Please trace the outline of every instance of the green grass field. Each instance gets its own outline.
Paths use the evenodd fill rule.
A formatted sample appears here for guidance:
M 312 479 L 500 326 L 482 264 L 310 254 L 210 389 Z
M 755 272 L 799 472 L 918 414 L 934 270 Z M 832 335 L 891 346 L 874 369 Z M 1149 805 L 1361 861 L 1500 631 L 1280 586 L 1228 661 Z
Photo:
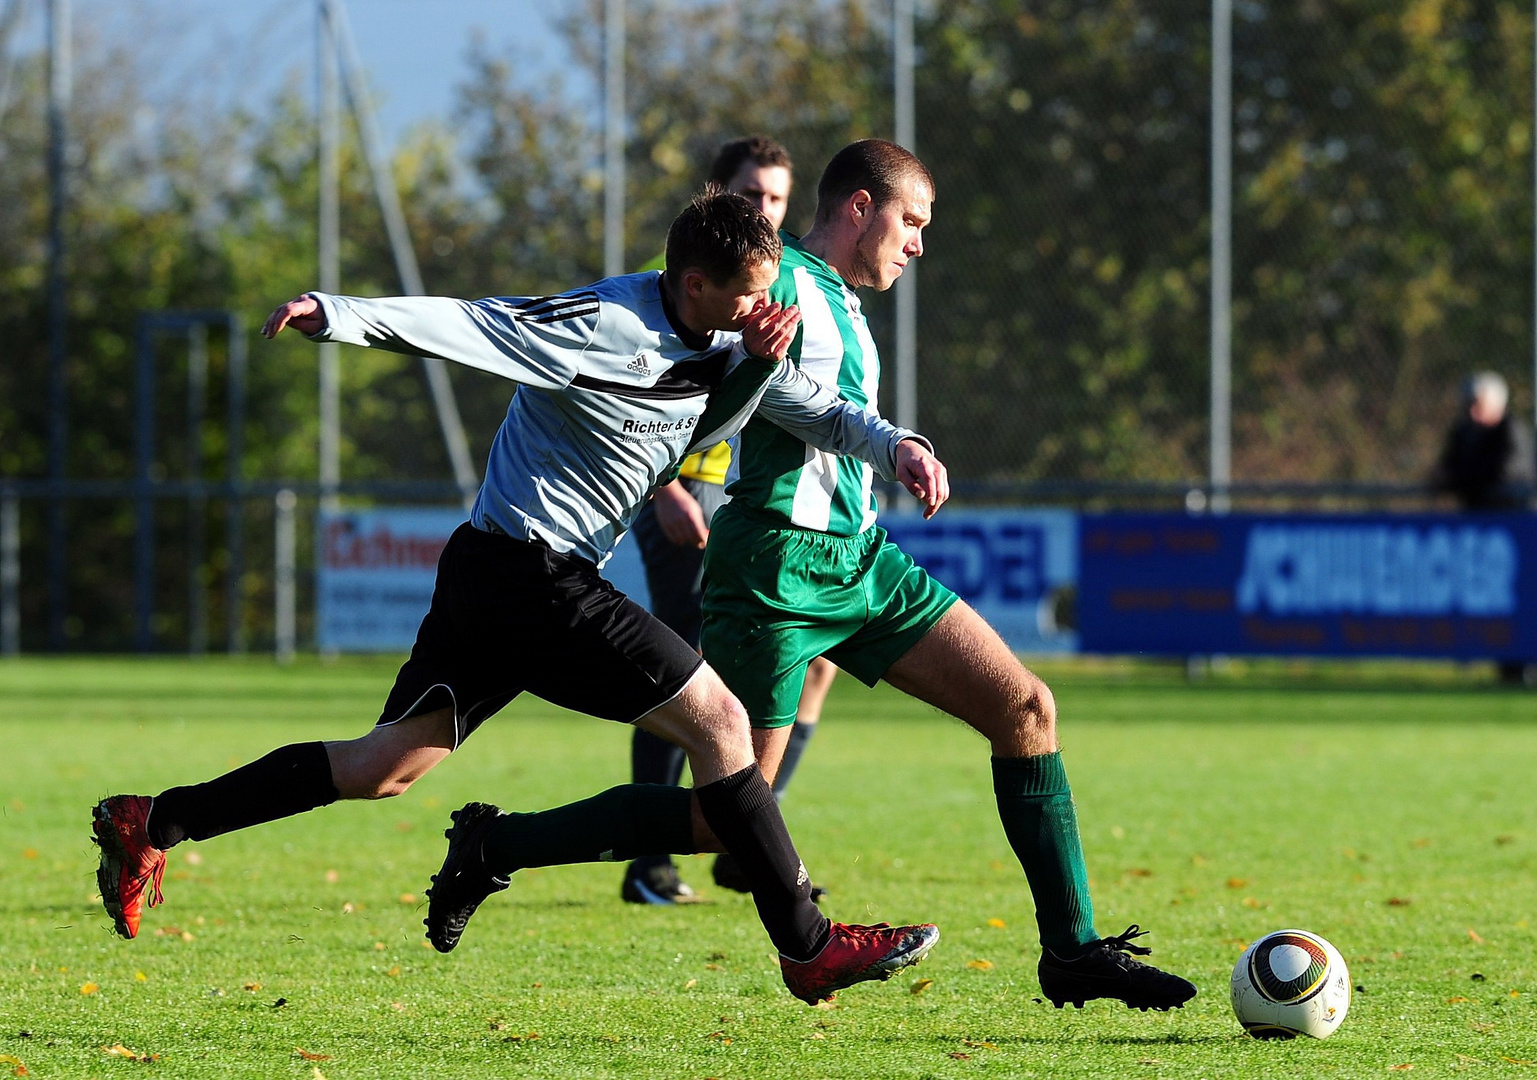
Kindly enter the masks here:
M 1135 922 L 1152 931 L 1153 960 L 1201 985 L 1192 1006 L 1171 1014 L 1140 1014 L 1104 1001 L 1060 1012 L 1038 1000 L 1032 906 L 992 807 L 986 747 L 971 732 L 894 693 L 840 681 L 785 811 L 831 916 L 844 921 L 934 920 L 945 936 L 928 961 L 895 980 L 846 990 L 833 1007 L 808 1008 L 788 997 L 748 898 L 704 887 L 709 904 L 658 910 L 620 904 L 615 865 L 527 871 L 483 909 L 452 956 L 423 947 L 421 893 L 441 859 L 447 812 L 469 798 L 537 810 L 625 780 L 629 730 L 522 700 L 400 800 L 344 805 L 173 851 L 163 906 L 148 913 L 139 940 L 117 940 L 95 896 L 89 808 L 100 795 L 199 781 L 288 741 L 352 736 L 369 726 L 394 672 L 390 661 L 305 662 L 284 671 L 264 662 L 166 661 L 28 661 L 0 663 L 0 723 L 6 763 L 0 813 L 0 1077 L 225 1076 L 340 1080 L 361 1077 L 876 1078 L 996 1076 L 1249 1077 L 1537 1074 L 1537 700 L 1446 668 L 1325 669 L 1276 665 L 1191 684 L 1166 668 L 1045 666 L 1056 694 L 1103 934 Z M 1243 945 L 1265 931 L 1293 925 L 1321 932 L 1342 950 L 1360 987 L 1342 1030 L 1328 1042 L 1259 1043 L 1242 1035 L 1228 1008 L 1227 976 Z M 684 859 L 685 879 L 708 886 L 708 860 Z

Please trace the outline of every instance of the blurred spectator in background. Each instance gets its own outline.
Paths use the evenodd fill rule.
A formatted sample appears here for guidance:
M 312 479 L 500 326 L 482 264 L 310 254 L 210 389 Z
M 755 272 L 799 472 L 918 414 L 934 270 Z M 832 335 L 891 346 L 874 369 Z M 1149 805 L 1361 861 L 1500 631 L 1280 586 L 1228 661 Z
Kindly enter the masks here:
M 1434 476 L 1436 490 L 1451 492 L 1465 511 L 1518 511 L 1530 507 L 1537 471 L 1532 434 L 1524 422 L 1508 413 L 1509 389 L 1504 377 L 1486 370 L 1471 377 L 1465 385 L 1464 398 L 1465 412 L 1450 429 Z M 1502 659 L 1498 665 L 1501 682 L 1537 684 L 1537 665 Z
M 1485 371 L 1472 376 L 1465 385 L 1465 412 L 1449 431 L 1435 474 L 1435 489 L 1453 493 L 1463 509 L 1471 511 L 1515 510 L 1528 508 L 1537 471 L 1531 431 L 1524 422 L 1508 414 L 1509 389 L 1505 379 L 1496 373 Z

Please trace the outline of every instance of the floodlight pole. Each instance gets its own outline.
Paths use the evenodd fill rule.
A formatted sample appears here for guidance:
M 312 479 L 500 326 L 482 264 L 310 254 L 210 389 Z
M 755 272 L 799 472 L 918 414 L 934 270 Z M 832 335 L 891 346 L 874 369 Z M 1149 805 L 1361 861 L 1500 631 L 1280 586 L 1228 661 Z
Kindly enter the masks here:
M 604 75 L 605 104 L 604 109 L 604 274 L 611 277 L 624 273 L 625 152 L 625 0 L 605 0 Z
M 67 390 L 67 304 L 66 253 L 64 216 L 68 195 L 68 115 L 71 104 L 72 64 L 71 42 L 72 30 L 71 0 L 48 0 L 48 43 L 49 51 L 47 113 L 49 142 L 47 162 L 50 190 L 48 256 L 48 320 L 49 364 L 46 397 L 49 422 L 49 477 L 54 488 L 48 501 L 48 639 L 51 650 L 61 651 L 66 647 L 67 551 L 66 505 L 62 491 L 68 465 Z
M 896 283 L 896 377 L 895 414 L 898 425 L 916 429 L 918 418 L 916 327 L 917 308 L 916 291 L 916 262 L 910 262 Z M 895 0 L 893 17 L 894 67 L 894 114 L 895 142 L 915 153 L 915 123 L 914 80 L 915 56 L 913 34 L 914 0 Z
M 318 138 L 318 281 L 322 292 L 334 294 L 340 290 L 339 261 L 339 172 L 340 104 L 336 35 L 328 3 L 322 0 L 317 5 L 317 59 L 319 111 Z M 322 511 L 329 512 L 336 508 L 340 471 L 339 344 L 329 342 L 319 345 L 319 475 Z
M 1213 0 L 1211 87 L 1211 168 L 1210 421 L 1210 465 L 1211 509 L 1221 512 L 1229 506 L 1228 489 L 1232 480 L 1231 457 L 1231 275 L 1232 215 L 1231 92 L 1232 0 Z

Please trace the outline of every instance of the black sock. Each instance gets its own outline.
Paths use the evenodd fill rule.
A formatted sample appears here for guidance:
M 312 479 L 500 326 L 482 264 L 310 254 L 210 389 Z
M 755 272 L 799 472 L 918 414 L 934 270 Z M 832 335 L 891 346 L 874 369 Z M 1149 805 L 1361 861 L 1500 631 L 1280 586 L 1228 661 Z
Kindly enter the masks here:
M 686 755 L 681 748 L 643 729 L 635 728 L 632 741 L 632 782 L 638 784 L 661 784 L 677 786 L 680 782 Z
M 151 844 L 163 850 L 186 839 L 200 840 L 328 805 L 339 798 L 323 741 L 284 746 L 258 760 L 205 783 L 169 789 L 154 798 L 146 828 Z
M 772 787 L 775 797 L 781 799 L 793 776 L 810 739 L 815 732 L 817 725 L 796 721 L 792 727 L 779 769 Z
M 830 924 L 810 898 L 810 880 L 790 838 L 774 796 L 756 763 L 737 773 L 695 789 L 705 821 L 736 860 L 751 887 L 760 918 L 779 953 L 794 961 L 806 961 L 816 955 L 827 941 Z
M 669 785 L 631 785 L 612 788 L 588 799 L 536 813 L 507 814 L 496 821 L 483 840 L 482 853 L 487 869 L 502 878 L 524 868 L 601 861 L 625 861 L 639 856 L 692 853 L 697 850 L 693 838 L 689 790 Z

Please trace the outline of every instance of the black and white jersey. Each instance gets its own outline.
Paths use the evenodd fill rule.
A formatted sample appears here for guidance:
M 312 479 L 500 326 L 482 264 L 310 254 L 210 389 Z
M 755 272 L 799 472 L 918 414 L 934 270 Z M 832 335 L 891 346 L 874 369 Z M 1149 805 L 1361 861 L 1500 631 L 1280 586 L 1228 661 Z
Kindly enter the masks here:
M 916 435 L 869 414 L 803 374 L 787 360 L 759 381 L 745 400 L 712 410 L 704 430 L 700 422 L 716 389 L 746 359 L 737 334 L 694 335 L 670 316 L 660 290 L 661 274 L 654 271 L 605 279 L 585 288 L 545 298 L 489 298 L 473 302 L 439 297 L 355 298 L 316 293 L 328 324 L 313 340 L 348 343 L 452 361 L 504 376 L 519 384 L 495 439 L 471 521 L 481 529 L 492 528 L 603 564 L 657 484 L 670 478 L 687 451 L 725 440 L 739 431 L 754 410 L 814 446 L 866 460 L 886 479 L 894 478 L 896 444 Z

